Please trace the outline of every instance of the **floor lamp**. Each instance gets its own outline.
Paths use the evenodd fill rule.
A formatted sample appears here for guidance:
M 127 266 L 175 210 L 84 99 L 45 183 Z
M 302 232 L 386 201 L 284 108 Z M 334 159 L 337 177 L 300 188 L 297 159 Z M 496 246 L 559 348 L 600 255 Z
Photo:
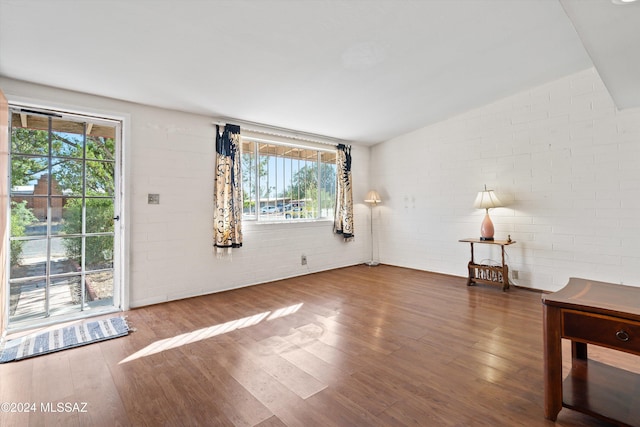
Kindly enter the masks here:
M 381 200 L 380 195 L 374 190 L 370 190 L 367 194 L 364 201 L 370 205 L 370 221 L 371 243 L 371 257 L 369 261 L 364 264 L 371 266 L 375 266 L 379 265 L 379 262 L 373 260 L 373 249 L 374 245 L 373 234 L 373 207 L 382 201 Z

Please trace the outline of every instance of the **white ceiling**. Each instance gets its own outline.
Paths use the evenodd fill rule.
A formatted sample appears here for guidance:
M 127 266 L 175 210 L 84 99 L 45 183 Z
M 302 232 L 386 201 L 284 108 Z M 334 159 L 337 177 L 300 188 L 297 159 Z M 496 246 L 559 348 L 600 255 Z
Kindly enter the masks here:
M 228 117 L 368 144 L 377 143 L 517 92 L 595 65 L 620 107 L 640 106 L 639 71 L 640 3 L 618 7 L 609 0 L 303 0 L 90 0 L 0 0 L 0 76 L 125 100 L 219 117 Z

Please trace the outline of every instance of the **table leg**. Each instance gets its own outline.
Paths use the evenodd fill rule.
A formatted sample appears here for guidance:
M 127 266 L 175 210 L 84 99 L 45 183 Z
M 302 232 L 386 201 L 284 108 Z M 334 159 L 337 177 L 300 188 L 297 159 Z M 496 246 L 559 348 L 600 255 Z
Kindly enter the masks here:
M 563 397 L 562 386 L 562 353 L 560 327 L 561 323 L 561 317 L 559 308 L 543 305 L 543 317 L 544 323 L 543 327 L 544 337 L 544 409 L 545 417 L 550 420 L 555 421 L 559 412 L 562 408 L 562 401 Z
M 588 355 L 587 354 L 587 344 L 585 343 L 578 342 L 572 341 L 572 360 L 574 359 L 587 360 Z
M 502 290 L 505 291 L 510 287 L 508 276 L 508 266 L 504 264 L 503 265 L 502 269 L 503 281 L 503 286 Z
M 501 245 L 501 255 L 503 278 L 503 291 L 505 291 L 509 288 L 508 271 L 508 267 L 505 263 L 505 256 L 504 245 Z
M 474 249 L 473 242 L 470 242 L 471 254 L 471 260 L 469 264 L 468 265 L 468 275 L 467 286 L 471 286 L 475 283 L 473 282 L 474 276 L 474 267 L 471 266 L 474 264 Z

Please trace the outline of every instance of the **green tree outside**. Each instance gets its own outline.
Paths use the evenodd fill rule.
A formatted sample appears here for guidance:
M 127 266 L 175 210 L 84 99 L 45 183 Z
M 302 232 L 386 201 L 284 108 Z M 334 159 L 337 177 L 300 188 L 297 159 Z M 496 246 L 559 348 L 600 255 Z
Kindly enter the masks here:
M 51 173 L 66 199 L 61 230 L 64 234 L 77 234 L 81 232 L 83 189 L 84 187 L 87 232 L 113 232 L 114 201 L 115 143 L 113 138 L 98 136 L 84 136 L 84 124 L 75 123 L 82 133 L 43 130 L 17 127 L 12 128 L 12 143 L 11 182 L 12 187 L 27 185 L 36 181 L 40 176 L 49 172 L 49 149 L 51 149 Z M 113 247 L 113 236 L 94 236 L 86 238 L 85 256 L 87 265 L 99 263 L 112 255 Z M 14 204 L 12 201 L 12 237 L 24 235 L 26 227 L 35 221 L 35 216 L 26 206 L 26 202 Z M 81 239 L 65 239 L 64 243 L 68 258 L 80 259 L 81 247 Z M 17 262 L 22 254 L 22 241 L 11 240 L 11 263 Z
M 309 205 L 305 205 L 305 210 L 314 217 L 315 215 L 315 210 L 318 205 L 318 200 L 320 200 L 320 210 L 333 209 L 335 196 L 335 182 L 336 176 L 335 169 L 335 165 L 330 164 L 320 163 L 321 173 L 319 187 L 318 184 L 318 168 L 316 163 L 304 166 L 295 173 L 292 179 L 292 183 L 287 189 L 285 195 L 293 200 L 305 200 L 310 201 Z
M 26 201 L 18 202 L 11 201 L 11 223 L 10 225 L 12 237 L 20 237 L 25 235 L 25 231 L 27 226 L 37 221 L 31 210 L 26 207 Z M 25 241 L 21 240 L 12 240 L 10 246 L 11 253 L 10 258 L 11 265 L 17 265 L 21 260 Z
M 113 203 L 110 199 L 100 198 L 86 198 L 85 205 L 87 214 L 85 223 L 86 231 L 92 233 L 113 231 Z M 106 235 L 86 237 L 85 262 L 87 269 L 109 268 L 113 253 L 113 236 Z M 66 211 L 64 223 L 61 228 L 65 234 L 74 234 L 81 230 L 82 224 L 82 198 L 68 200 L 65 206 Z M 82 244 L 81 239 L 71 239 L 64 240 L 67 256 L 72 259 L 81 259 Z

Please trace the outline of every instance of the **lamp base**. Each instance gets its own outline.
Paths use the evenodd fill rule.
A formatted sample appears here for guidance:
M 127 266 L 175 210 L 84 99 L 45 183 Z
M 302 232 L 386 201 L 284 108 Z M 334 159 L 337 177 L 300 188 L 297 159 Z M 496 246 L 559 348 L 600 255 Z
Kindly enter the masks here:
M 365 265 L 372 267 L 377 266 L 381 263 L 374 261 L 367 261 L 369 262 L 365 262 Z
M 493 241 L 494 231 L 494 227 L 488 213 L 488 209 L 487 208 L 486 213 L 480 228 L 481 234 L 480 240 L 487 241 Z

